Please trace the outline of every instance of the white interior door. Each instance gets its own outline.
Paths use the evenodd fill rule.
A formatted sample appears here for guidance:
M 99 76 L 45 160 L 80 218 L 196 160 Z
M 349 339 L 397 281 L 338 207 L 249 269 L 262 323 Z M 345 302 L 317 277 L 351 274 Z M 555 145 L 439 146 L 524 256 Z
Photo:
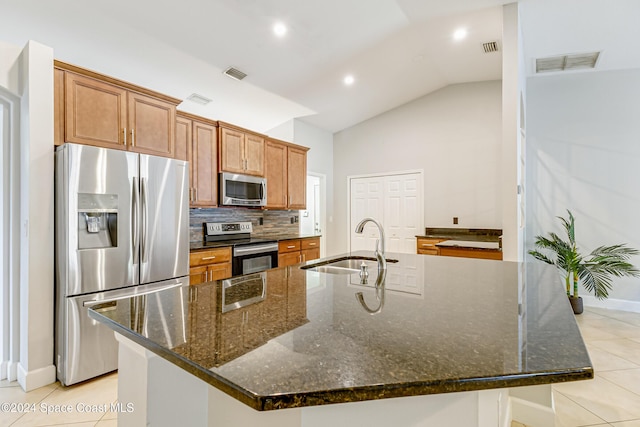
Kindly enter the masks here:
M 383 226 L 386 235 L 385 248 L 387 252 L 415 253 L 415 236 L 421 233 L 423 220 L 423 185 L 421 172 L 409 172 L 387 175 L 350 178 L 350 250 L 373 250 L 379 235 L 376 227 L 371 223 L 366 224 L 363 234 L 355 234 L 355 227 L 363 218 L 371 217 L 379 221 Z
M 414 253 L 416 249 L 416 235 L 420 233 L 422 221 L 418 201 L 422 193 L 422 184 L 419 173 L 388 176 L 384 178 L 384 201 L 385 205 L 384 214 L 384 226 L 387 240 L 386 245 L 386 250 L 391 252 L 408 253 Z
M 373 250 L 375 247 L 375 243 L 379 236 L 377 228 L 374 224 L 370 223 L 366 224 L 362 234 L 355 233 L 355 227 L 363 218 L 370 217 L 382 222 L 384 214 L 384 177 L 371 177 L 367 178 L 351 179 L 351 216 L 350 220 L 351 240 L 351 251 L 362 250 Z

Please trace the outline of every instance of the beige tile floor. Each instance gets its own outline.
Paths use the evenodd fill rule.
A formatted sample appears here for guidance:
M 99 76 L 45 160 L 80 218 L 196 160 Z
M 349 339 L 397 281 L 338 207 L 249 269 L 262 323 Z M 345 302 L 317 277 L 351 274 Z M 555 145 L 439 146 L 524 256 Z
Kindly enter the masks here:
M 640 427 L 640 314 L 602 309 L 586 308 L 585 313 L 576 317 L 591 357 L 596 373 L 595 380 L 553 385 L 556 408 L 556 427 L 606 427 Z M 0 411 L 0 426 L 35 426 L 116 427 L 117 412 L 100 412 L 98 408 L 104 408 L 117 401 L 117 374 L 112 374 L 71 387 L 63 387 L 57 383 L 26 393 L 14 382 L 0 381 L 0 403 L 29 404 L 28 408 L 36 411 L 20 413 Z M 71 405 L 72 413 L 61 413 L 56 406 Z M 511 427 L 524 427 L 521 423 L 514 422 Z M 53 413 L 47 414 L 43 410 L 50 407 Z M 89 408 L 83 411 L 77 406 Z

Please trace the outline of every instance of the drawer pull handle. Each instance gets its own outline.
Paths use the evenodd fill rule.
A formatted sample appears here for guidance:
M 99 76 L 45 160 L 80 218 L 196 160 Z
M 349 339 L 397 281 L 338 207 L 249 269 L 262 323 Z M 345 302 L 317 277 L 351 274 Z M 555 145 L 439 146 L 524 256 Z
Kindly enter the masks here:
M 206 257 L 200 258 L 203 260 L 207 260 L 214 259 L 217 257 L 215 256 L 208 256 L 210 257 Z
M 422 246 L 434 246 L 434 244 L 429 244 L 423 243 Z
M 309 246 L 314 246 L 317 244 L 315 243 L 309 243 Z
M 295 248 L 295 245 L 291 245 L 286 247 L 289 249 Z

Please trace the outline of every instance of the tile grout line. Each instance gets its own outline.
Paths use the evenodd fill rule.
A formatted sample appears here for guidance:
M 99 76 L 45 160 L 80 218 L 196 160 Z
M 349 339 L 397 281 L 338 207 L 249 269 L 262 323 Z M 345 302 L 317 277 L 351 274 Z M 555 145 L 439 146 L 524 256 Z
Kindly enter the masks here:
M 578 426 L 579 427 L 598 426 L 596 425 L 609 424 L 610 426 L 610 423 L 601 417 L 582 405 L 570 397 L 565 394 L 558 391 L 552 388 L 552 393 L 557 393 L 561 395 L 565 398 L 577 405 L 597 418 L 602 421 L 596 424 L 586 424 Z M 554 412 L 555 410 L 555 401 L 554 403 Z M 556 418 L 557 416 L 557 411 L 556 413 Z

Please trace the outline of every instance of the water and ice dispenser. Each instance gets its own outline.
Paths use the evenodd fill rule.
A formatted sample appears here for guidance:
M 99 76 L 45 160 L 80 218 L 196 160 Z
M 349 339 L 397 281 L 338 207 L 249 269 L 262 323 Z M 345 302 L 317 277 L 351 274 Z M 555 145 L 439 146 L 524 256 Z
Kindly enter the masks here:
M 118 220 L 118 196 L 115 194 L 96 194 L 78 193 L 78 249 L 93 249 L 114 247 L 118 246 L 117 238 Z

